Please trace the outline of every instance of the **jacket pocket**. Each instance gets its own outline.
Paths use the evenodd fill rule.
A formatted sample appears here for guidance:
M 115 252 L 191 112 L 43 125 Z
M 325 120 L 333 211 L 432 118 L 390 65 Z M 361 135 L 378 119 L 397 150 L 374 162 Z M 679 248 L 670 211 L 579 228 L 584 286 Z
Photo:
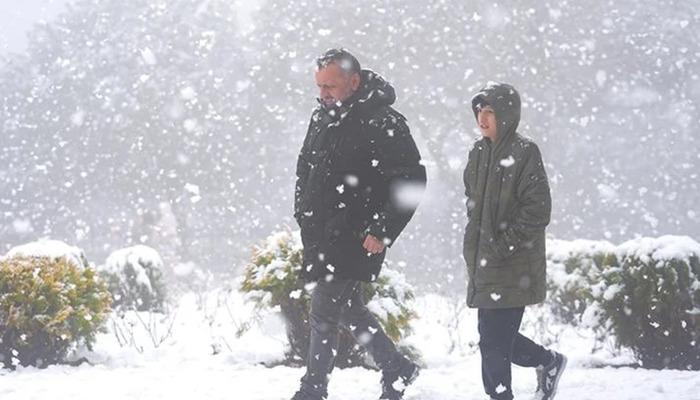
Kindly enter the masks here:
M 495 251 L 498 255 L 498 256 L 502 261 L 506 261 L 513 256 L 516 250 L 516 247 L 509 246 L 502 234 L 498 233 L 495 238 L 493 243 Z
M 343 210 L 338 212 L 326 221 L 324 228 L 324 234 L 329 244 L 335 244 L 342 238 L 350 237 L 352 234 L 348 220 L 347 208 Z
M 502 267 L 505 263 L 507 256 L 499 246 L 497 238 L 493 238 L 489 240 L 482 241 L 479 251 L 480 260 L 477 260 L 479 267 L 492 268 L 497 268 Z

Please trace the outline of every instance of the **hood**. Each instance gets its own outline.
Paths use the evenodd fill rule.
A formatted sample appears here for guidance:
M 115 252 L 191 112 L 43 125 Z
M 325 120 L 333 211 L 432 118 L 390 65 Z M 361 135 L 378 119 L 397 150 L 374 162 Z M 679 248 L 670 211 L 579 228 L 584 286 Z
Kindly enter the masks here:
M 357 103 L 359 107 L 366 108 L 375 108 L 388 105 L 392 105 L 396 99 L 396 95 L 393 86 L 386 81 L 378 74 L 370 70 L 364 69 L 360 73 L 361 79 L 360 86 L 353 96 L 348 100 L 353 103 Z
M 521 104 L 520 95 L 514 87 L 508 84 L 495 82 L 489 82 L 486 86 L 479 91 L 472 99 L 472 108 L 476 119 L 478 119 L 477 105 L 485 102 L 493 107 L 497 123 L 497 137 L 496 142 L 497 146 L 502 143 L 506 142 L 508 138 L 514 136 L 520 120 L 521 108 Z

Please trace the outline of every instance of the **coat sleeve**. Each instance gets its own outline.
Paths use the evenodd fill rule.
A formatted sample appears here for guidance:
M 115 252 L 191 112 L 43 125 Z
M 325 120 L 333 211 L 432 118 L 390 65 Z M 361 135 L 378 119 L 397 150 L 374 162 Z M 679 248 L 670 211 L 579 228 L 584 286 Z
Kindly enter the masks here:
M 367 229 L 368 233 L 383 240 L 388 246 L 392 245 L 414 214 L 425 188 L 426 182 L 426 171 L 424 166 L 420 163 L 421 159 L 420 154 L 403 116 L 389 113 L 375 132 L 374 143 L 372 147 L 373 163 L 386 183 L 388 190 L 387 200 L 373 217 L 374 220 Z
M 465 198 L 466 196 L 465 204 L 467 207 L 469 213 L 469 207 L 469 200 L 471 196 L 471 188 L 468 181 L 469 167 L 470 167 L 468 159 L 467 165 L 464 170 L 463 173 L 463 181 L 465 189 Z
M 478 161 L 475 160 L 478 154 L 475 147 L 471 149 L 468 155 L 467 164 L 463 172 L 463 181 L 465 189 L 465 203 L 467 210 L 467 217 L 471 218 L 472 211 L 475 205 L 473 197 L 474 194 L 473 191 L 474 190 L 469 183 L 469 175 L 474 168 L 474 164 L 478 164 Z
M 300 227 L 301 225 L 301 221 L 303 216 L 302 203 L 310 168 L 310 163 L 308 158 L 310 135 L 312 134 L 311 129 L 314 116 L 312 116 L 303 144 L 297 159 L 296 172 L 296 178 L 294 198 L 294 217 Z
M 528 245 L 542 233 L 550 221 L 551 211 L 551 199 L 549 183 L 539 149 L 534 143 L 530 143 L 525 153 L 523 170 L 516 185 L 516 195 L 518 206 L 510 220 L 501 232 L 497 242 L 501 254 L 508 257 L 515 252 L 519 247 Z

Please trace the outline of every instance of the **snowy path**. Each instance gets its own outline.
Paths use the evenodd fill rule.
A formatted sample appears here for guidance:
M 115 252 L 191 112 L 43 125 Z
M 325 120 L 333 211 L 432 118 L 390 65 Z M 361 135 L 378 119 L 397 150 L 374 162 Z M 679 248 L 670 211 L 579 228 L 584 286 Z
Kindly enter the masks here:
M 134 367 L 107 368 L 103 366 L 53 367 L 43 370 L 31 368 L 0 377 L 0 399 L 7 400 L 57 399 L 88 400 L 134 399 L 153 400 L 163 399 L 258 400 L 287 400 L 297 388 L 298 380 L 303 373 L 301 369 L 284 367 L 267 368 L 260 366 L 234 364 L 225 357 L 213 357 L 206 360 L 194 360 L 177 363 L 160 362 Z M 654 371 L 625 368 L 583 368 L 574 361 L 562 379 L 558 400 L 600 400 L 604 399 L 627 400 L 700 400 L 700 374 L 696 372 L 674 371 Z M 453 364 L 428 368 L 407 392 L 406 400 L 438 400 L 483 399 L 477 357 L 472 357 Z M 357 368 L 334 371 L 329 400 L 377 399 L 379 389 L 377 372 Z M 514 368 L 514 389 L 518 399 L 529 399 L 534 388 L 534 373 L 530 370 Z
M 96 365 L 85 364 L 79 367 L 53 366 L 46 369 L 21 368 L 14 372 L 0 370 L 0 400 L 132 400 L 186 399 L 227 400 L 288 400 L 297 388 L 303 370 L 299 368 L 279 367 L 269 368 L 259 365 L 261 361 L 280 360 L 284 350 L 283 328 L 278 318 L 272 315 L 263 323 L 240 338 L 227 338 L 229 349 L 216 356 L 210 355 L 212 335 L 234 331 L 223 316 L 213 328 L 202 320 L 202 311 L 196 307 L 194 299 L 186 296 L 180 303 L 177 320 L 172 339 L 158 349 L 150 348 L 141 353 L 129 348 L 121 348 L 109 333 L 99 336 L 94 353 L 87 353 Z M 415 331 L 406 341 L 421 351 L 427 367 L 406 394 L 406 400 L 481 400 L 486 398 L 482 390 L 479 357 L 474 345 L 478 340 L 474 310 L 463 310 L 458 323 L 454 325 L 454 311 L 446 298 L 434 295 L 424 295 L 415 300 L 414 308 L 423 317 L 414 323 Z M 633 361 L 625 354 L 613 355 L 603 349 L 591 355 L 592 342 L 583 332 L 565 327 L 556 338 L 555 348 L 571 357 L 561 383 L 557 400 L 700 400 L 700 371 L 661 371 L 627 368 L 596 368 L 591 365 L 618 365 Z M 379 375 L 376 371 L 355 368 L 334 371 L 329 388 L 330 400 L 354 400 L 375 399 L 379 398 Z M 531 399 L 536 385 L 533 370 L 513 367 L 513 385 L 516 399 Z M 246 309 L 239 300 L 232 299 L 232 307 L 243 316 Z M 536 337 L 532 323 L 523 328 L 527 335 Z M 531 309 L 525 319 L 536 316 L 538 310 Z M 457 351 L 448 351 L 457 340 Z

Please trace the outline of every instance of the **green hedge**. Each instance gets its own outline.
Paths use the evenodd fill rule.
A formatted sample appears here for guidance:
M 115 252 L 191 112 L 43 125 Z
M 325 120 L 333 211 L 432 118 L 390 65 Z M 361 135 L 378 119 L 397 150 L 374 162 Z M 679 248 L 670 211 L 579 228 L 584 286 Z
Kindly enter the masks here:
M 659 238 L 640 238 L 615 246 L 602 242 L 551 242 L 549 255 L 550 297 L 549 302 L 555 314 L 564 322 L 592 327 L 600 338 L 613 334 L 618 346 L 631 349 L 642 366 L 649 368 L 670 368 L 700 370 L 700 260 L 700 244 L 687 237 L 677 236 L 664 236 Z
M 110 309 L 110 296 L 104 285 L 97 277 L 93 269 L 80 267 L 64 258 L 36 257 L 20 256 L 0 260 L 0 361 L 6 368 L 13 368 L 18 365 L 42 367 L 62 361 L 70 349 L 81 343 L 90 348 L 95 339 L 95 335 L 102 329 Z
M 251 263 L 246 266 L 240 288 L 259 309 L 267 309 L 279 306 L 284 319 L 289 346 L 287 362 L 292 363 L 306 362 L 309 342 L 309 327 L 308 318 L 312 288 L 299 279 L 299 272 L 302 267 L 302 247 L 298 232 L 279 232 L 273 234 L 260 246 L 255 249 Z M 413 289 L 406 283 L 403 275 L 388 268 L 384 268 L 380 277 L 375 283 L 364 285 L 364 295 L 369 307 L 388 335 L 397 342 L 411 333 L 411 322 L 416 316 L 406 303 L 413 298 Z M 335 365 L 341 368 L 360 365 L 369 366 L 364 349 L 357 345 L 349 330 L 341 326 L 339 343 Z M 408 346 L 399 346 L 401 351 L 413 359 L 419 359 L 418 351 Z

